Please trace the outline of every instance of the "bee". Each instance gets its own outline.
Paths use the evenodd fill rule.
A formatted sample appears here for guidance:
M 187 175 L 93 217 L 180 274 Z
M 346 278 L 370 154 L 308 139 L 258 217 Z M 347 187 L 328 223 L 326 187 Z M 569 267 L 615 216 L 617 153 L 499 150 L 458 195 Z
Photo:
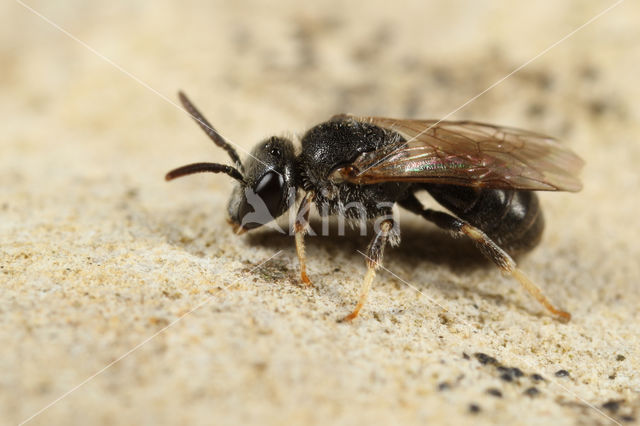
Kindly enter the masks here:
M 238 234 L 254 229 L 282 215 L 298 202 L 298 207 L 293 228 L 302 283 L 312 285 L 306 271 L 304 236 L 307 230 L 310 207 L 313 203 L 322 216 L 343 215 L 349 218 L 377 222 L 374 235 L 366 250 L 366 270 L 359 299 L 346 321 L 356 318 L 364 305 L 387 244 L 396 245 L 400 242 L 400 229 L 391 209 L 397 204 L 456 236 L 467 236 L 479 250 L 503 271 L 511 275 L 542 305 L 561 320 L 570 320 L 570 314 L 554 306 L 544 294 L 517 266 L 511 255 L 531 250 L 539 243 L 544 227 L 544 217 L 535 191 L 579 191 L 582 187 L 578 174 L 584 163 L 578 156 L 551 137 L 529 131 L 470 121 L 449 121 L 398 119 L 340 114 L 309 129 L 301 138 L 301 148 L 297 152 L 291 139 L 274 136 L 258 143 L 244 163 L 230 143 L 223 138 L 181 91 L 179 97 L 184 107 L 215 144 L 227 151 L 234 166 L 212 163 L 196 163 L 177 168 L 166 174 L 166 180 L 201 172 L 224 173 L 238 181 L 228 205 L 229 222 Z M 415 195 L 424 190 L 448 211 L 425 208 Z M 259 203 L 268 214 L 259 219 L 255 206 Z

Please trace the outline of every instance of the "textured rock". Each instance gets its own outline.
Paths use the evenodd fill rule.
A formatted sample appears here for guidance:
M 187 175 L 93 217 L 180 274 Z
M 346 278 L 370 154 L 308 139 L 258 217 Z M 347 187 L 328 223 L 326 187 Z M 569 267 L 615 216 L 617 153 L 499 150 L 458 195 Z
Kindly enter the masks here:
M 553 320 L 510 279 L 485 262 L 465 240 L 455 240 L 408 214 L 400 215 L 404 243 L 384 256 L 388 272 L 380 273 L 360 318 L 348 325 L 335 322 L 354 306 L 365 269 L 361 254 L 367 238 L 316 237 L 308 239 L 309 272 L 315 289 L 299 285 L 293 240 L 267 229 L 235 237 L 225 222 L 225 207 L 232 183 L 223 176 L 197 176 L 167 184 L 162 177 L 170 168 L 194 161 L 228 161 L 175 105 L 177 89 L 184 89 L 219 130 L 246 151 L 268 134 L 296 134 L 336 113 L 432 118 L 445 116 L 603 10 L 604 3 L 578 0 L 562 3 L 397 2 L 303 4 L 298 2 L 188 2 L 181 6 L 122 2 L 106 5 L 30 3 L 37 10 L 158 92 L 149 90 L 13 1 L 0 6 L 4 18 L 0 33 L 0 113 L 2 117 L 0 173 L 0 419 L 10 425 L 27 419 L 66 393 L 72 391 L 33 419 L 30 424 L 228 424 L 425 423 L 607 424 L 606 415 L 629 424 L 640 417 L 639 337 L 640 275 L 638 231 L 640 87 L 636 76 L 640 55 L 637 2 L 624 2 L 452 116 L 532 129 L 559 137 L 586 160 L 582 193 L 541 193 L 548 226 L 541 246 L 520 261 L 521 268 L 574 317 L 567 325 Z

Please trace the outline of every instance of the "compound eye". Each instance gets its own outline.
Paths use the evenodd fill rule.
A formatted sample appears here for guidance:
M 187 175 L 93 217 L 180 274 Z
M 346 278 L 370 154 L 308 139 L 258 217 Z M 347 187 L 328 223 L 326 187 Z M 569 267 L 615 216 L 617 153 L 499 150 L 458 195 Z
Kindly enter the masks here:
M 283 192 L 284 182 L 283 176 L 275 171 L 272 171 L 265 174 L 259 181 L 255 188 L 255 192 L 263 201 L 271 214 L 274 218 L 279 215 L 284 196 Z

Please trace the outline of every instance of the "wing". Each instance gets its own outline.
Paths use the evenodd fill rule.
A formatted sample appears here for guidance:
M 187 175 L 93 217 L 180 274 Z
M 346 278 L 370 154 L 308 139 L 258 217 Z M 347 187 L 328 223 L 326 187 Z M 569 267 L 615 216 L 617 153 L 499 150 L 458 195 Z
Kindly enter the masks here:
M 403 138 L 378 150 L 362 154 L 347 169 L 341 169 L 341 178 L 353 183 L 364 184 L 394 181 L 425 182 L 498 189 L 567 191 L 578 191 L 583 187 L 577 176 L 584 163 L 582 159 L 550 137 L 532 132 L 468 121 L 402 120 L 379 117 L 362 117 L 343 115 L 339 117 L 376 125 L 397 133 Z

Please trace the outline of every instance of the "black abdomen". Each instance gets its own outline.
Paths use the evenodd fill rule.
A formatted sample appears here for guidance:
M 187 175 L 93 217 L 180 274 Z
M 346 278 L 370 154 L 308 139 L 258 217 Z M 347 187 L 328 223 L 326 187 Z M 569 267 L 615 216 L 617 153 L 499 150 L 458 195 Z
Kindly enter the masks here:
M 533 191 L 504 190 L 494 189 L 482 189 L 449 185 L 429 184 L 424 187 L 438 202 L 460 218 L 479 228 L 501 247 L 512 254 L 528 251 L 535 247 L 540 241 L 544 227 L 544 219 L 537 196 Z

